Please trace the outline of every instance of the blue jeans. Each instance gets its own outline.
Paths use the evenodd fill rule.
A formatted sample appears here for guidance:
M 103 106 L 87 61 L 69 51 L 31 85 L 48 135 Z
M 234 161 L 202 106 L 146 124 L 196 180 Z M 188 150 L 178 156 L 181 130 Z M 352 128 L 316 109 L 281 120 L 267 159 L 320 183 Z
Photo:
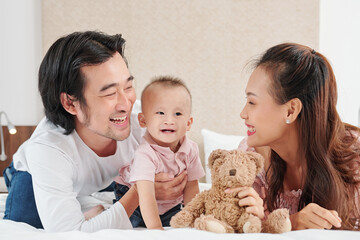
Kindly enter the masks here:
M 32 179 L 31 175 L 27 172 L 23 171 L 17 171 L 13 166 L 12 162 L 9 167 L 5 168 L 3 174 L 8 191 L 8 195 L 6 201 L 5 212 L 4 219 L 7 219 L 19 222 L 24 222 L 36 228 L 43 228 L 41 221 L 39 217 L 35 201 L 33 190 Z
M 163 227 L 170 226 L 170 221 L 172 217 L 173 216 L 181 210 L 183 204 L 179 204 L 177 205 L 160 216 L 161 221 Z M 131 223 L 134 228 L 137 227 L 146 227 L 146 226 L 142 217 L 141 212 L 139 206 L 134 212 L 130 218 L 129 218 Z M 116 200 L 113 201 L 115 202 L 122 198 L 126 193 L 129 189 L 127 186 L 119 184 L 115 184 L 115 186 L 114 191 Z

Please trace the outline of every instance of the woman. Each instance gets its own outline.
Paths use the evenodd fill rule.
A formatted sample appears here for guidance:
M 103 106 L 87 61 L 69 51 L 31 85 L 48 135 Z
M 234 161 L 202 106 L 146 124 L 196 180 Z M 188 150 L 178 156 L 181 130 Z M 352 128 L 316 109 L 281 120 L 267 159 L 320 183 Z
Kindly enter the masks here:
M 323 55 L 308 47 L 297 44 L 286 43 L 269 48 L 256 64 L 256 67 L 249 80 L 246 90 L 247 102 L 240 115 L 244 119 L 248 129 L 248 138 L 240 144 L 239 148 L 244 149 L 250 147 L 257 151 L 262 146 L 270 146 L 270 152 L 263 154 L 267 160 L 266 171 L 259 175 L 253 187 L 264 200 L 265 214 L 277 208 L 284 207 L 289 208 L 293 229 L 319 228 L 326 229 L 334 228 L 359 230 L 360 212 L 359 194 L 360 182 L 360 132 L 359 128 L 346 124 L 341 121 L 336 109 L 337 95 L 336 80 L 332 69 L 328 61 Z M 253 193 L 253 197 L 259 205 L 258 196 Z

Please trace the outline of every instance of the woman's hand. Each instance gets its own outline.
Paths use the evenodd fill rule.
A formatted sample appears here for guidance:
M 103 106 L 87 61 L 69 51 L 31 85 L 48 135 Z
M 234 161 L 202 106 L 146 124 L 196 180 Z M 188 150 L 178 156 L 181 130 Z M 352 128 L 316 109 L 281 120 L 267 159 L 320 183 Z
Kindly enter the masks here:
M 185 171 L 180 174 L 174 178 L 172 178 L 166 173 L 160 173 L 155 175 L 155 195 L 157 200 L 172 200 L 176 199 L 183 194 L 187 181 L 187 172 Z
M 341 220 L 339 217 L 337 212 L 333 210 L 329 210 L 325 209 L 314 203 L 310 203 L 297 213 L 291 215 L 290 218 L 292 225 L 292 230 L 311 229 L 331 229 L 333 226 L 337 228 L 341 228 Z
M 263 200 L 255 190 L 251 187 L 241 187 L 239 188 L 235 188 L 227 189 L 226 188 L 225 193 L 231 193 L 238 192 L 239 201 L 238 203 L 240 207 L 246 207 L 246 212 L 254 215 L 262 219 L 264 218 L 264 213 Z

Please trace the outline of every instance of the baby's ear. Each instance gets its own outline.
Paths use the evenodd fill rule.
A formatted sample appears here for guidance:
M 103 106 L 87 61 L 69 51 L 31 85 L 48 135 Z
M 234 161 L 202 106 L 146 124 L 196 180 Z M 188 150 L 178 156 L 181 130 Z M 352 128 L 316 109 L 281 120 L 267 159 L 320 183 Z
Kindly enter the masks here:
M 139 113 L 138 114 L 138 119 L 140 127 L 145 128 L 146 127 L 146 123 L 144 114 L 141 112 Z
M 193 123 L 193 117 L 190 117 L 187 122 L 187 126 L 186 130 L 189 131 L 190 131 L 191 127 Z
M 260 173 L 263 170 L 264 166 L 264 159 L 262 155 L 258 153 L 254 152 L 249 152 L 251 151 L 247 152 L 247 154 L 250 160 L 254 161 L 256 165 L 256 174 Z
M 208 166 L 211 170 L 212 168 L 214 163 L 217 159 L 222 158 L 225 156 L 228 151 L 220 149 L 218 149 L 213 151 L 212 151 L 209 157 L 208 162 Z

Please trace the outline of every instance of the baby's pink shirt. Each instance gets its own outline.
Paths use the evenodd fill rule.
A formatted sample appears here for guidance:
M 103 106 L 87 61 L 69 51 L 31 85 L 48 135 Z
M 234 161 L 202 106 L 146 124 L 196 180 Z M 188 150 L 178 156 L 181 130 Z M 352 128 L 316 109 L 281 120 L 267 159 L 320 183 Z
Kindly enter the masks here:
M 116 182 L 125 185 L 130 186 L 139 180 L 146 180 L 154 182 L 155 180 L 155 175 L 159 173 L 167 173 L 174 177 L 186 170 L 187 172 L 187 177 L 188 181 L 197 180 L 205 175 L 199 156 L 198 146 L 196 143 L 184 136 L 180 142 L 181 146 L 175 154 L 169 147 L 162 147 L 156 144 L 147 131 L 135 153 L 134 158 L 130 166 L 123 167 L 119 171 L 120 175 L 114 179 Z M 158 206 L 158 210 L 160 215 L 166 212 L 183 201 L 183 194 L 180 197 L 174 200 L 157 200 Z

